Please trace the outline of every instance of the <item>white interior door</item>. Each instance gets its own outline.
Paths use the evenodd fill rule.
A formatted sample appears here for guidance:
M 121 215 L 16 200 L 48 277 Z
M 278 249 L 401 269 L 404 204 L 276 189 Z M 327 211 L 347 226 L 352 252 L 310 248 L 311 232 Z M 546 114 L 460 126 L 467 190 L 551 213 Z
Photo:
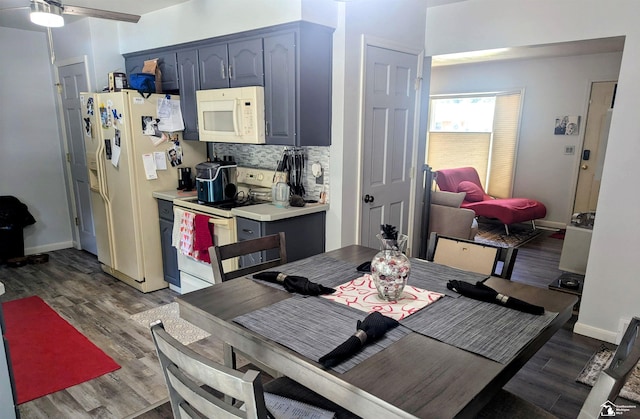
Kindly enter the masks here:
M 591 92 L 587 116 L 585 123 L 585 129 L 583 147 L 581 156 L 573 213 L 580 212 L 596 211 L 597 202 L 599 195 L 602 168 L 609 130 L 610 116 L 614 94 L 617 82 L 592 82 Z
M 61 101 L 63 110 L 64 124 L 69 152 L 68 159 L 73 187 L 79 243 L 81 248 L 97 255 L 96 238 L 92 213 L 90 188 L 85 150 L 82 106 L 79 93 L 88 91 L 86 72 L 84 62 L 60 66 L 58 70 L 59 84 L 61 88 Z
M 379 247 L 376 236 L 380 231 L 380 224 L 390 224 L 395 226 L 400 233 L 407 234 L 409 229 L 409 205 L 411 193 L 411 153 L 413 149 L 417 67 L 418 59 L 416 55 L 375 46 L 367 46 L 366 53 L 363 154 L 361 230 L 361 245 L 375 248 Z

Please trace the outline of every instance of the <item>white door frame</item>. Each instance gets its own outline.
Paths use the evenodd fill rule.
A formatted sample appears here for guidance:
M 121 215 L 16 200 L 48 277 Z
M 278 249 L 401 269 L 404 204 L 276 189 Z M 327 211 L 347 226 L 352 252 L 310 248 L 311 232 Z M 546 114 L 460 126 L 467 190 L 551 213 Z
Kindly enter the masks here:
M 358 116 L 358 144 L 357 189 L 356 220 L 356 231 L 357 243 L 361 245 L 362 225 L 362 208 L 363 174 L 364 136 L 365 127 L 364 122 L 366 98 L 365 93 L 367 48 L 371 46 L 387 49 L 416 56 L 417 62 L 417 80 L 422 80 L 423 71 L 424 51 L 408 47 L 397 42 L 381 38 L 364 35 L 361 35 L 360 88 Z M 422 180 L 421 171 L 423 163 L 418 163 L 420 112 L 421 95 L 423 83 L 416 92 L 414 120 L 414 128 L 412 141 L 411 172 L 411 190 L 409 202 L 409 226 L 408 235 L 410 239 L 407 253 L 411 256 L 417 256 L 419 249 L 418 245 L 419 241 L 415 236 L 421 227 L 415 223 L 417 198 L 416 188 L 418 179 Z
M 84 64 L 88 92 L 92 91 L 87 55 L 74 57 L 54 62 L 53 68 L 57 91 L 56 100 L 56 105 L 58 109 L 59 131 L 63 154 L 62 158 L 65 163 L 64 171 L 66 180 L 66 189 L 68 205 L 71 215 L 70 224 L 72 228 L 73 238 L 73 246 L 77 249 L 81 249 L 79 237 L 79 231 L 75 221 L 78 216 L 76 209 L 75 195 L 73 192 L 73 181 L 71 172 L 71 168 L 67 161 L 67 156 L 69 152 L 69 140 L 66 134 L 66 127 L 60 91 L 59 67 L 62 67 L 75 64 Z

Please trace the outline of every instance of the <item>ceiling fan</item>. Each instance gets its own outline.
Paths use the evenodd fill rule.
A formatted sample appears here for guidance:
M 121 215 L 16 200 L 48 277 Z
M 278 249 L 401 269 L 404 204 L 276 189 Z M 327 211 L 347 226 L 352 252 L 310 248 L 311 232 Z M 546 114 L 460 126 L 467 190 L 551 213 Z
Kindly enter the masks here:
M 64 25 L 63 14 L 98 18 L 115 20 L 134 23 L 138 22 L 141 16 L 130 14 L 110 11 L 70 5 L 65 5 L 61 2 L 53 0 L 31 0 L 30 9 L 30 20 L 35 24 L 47 27 L 60 27 Z

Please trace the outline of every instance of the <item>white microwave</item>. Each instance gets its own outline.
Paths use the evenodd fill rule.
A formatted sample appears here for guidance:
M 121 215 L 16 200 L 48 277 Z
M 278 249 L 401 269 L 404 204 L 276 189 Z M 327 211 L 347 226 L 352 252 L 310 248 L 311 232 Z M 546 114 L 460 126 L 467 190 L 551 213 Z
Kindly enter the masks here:
M 258 144 L 265 144 L 265 138 L 264 88 L 260 86 L 250 86 L 246 87 L 215 89 L 196 91 L 199 141 L 215 142 Z

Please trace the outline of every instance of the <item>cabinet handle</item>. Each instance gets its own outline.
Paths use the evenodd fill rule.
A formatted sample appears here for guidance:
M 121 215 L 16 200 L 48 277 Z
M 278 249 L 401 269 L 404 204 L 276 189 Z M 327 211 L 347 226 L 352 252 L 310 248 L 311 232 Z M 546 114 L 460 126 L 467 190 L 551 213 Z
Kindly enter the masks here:
M 270 125 L 268 121 L 267 122 L 266 120 L 265 125 L 266 136 L 269 136 L 270 134 Z
M 253 230 L 247 229 L 242 229 L 242 231 L 249 234 L 253 234 L 254 233 Z
M 225 72 L 225 67 L 224 62 L 221 61 L 220 64 L 220 74 L 222 79 L 226 79 Z
M 234 79 L 233 75 L 233 71 L 232 68 L 233 68 L 231 64 L 229 64 L 228 72 L 229 74 L 229 79 Z

